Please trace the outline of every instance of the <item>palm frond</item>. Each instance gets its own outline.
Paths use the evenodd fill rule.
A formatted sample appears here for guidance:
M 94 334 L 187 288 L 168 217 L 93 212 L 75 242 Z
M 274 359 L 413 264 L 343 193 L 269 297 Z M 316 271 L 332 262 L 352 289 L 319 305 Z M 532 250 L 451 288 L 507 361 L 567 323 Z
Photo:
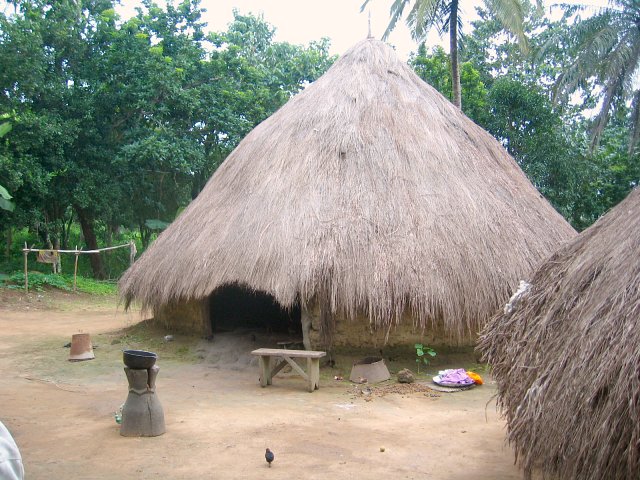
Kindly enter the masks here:
M 619 75 L 623 75 L 627 84 L 633 84 L 633 75 L 637 66 L 640 53 L 640 36 L 638 31 L 631 30 L 626 33 L 608 55 L 608 61 L 606 64 L 605 74 L 609 77 Z
M 412 38 L 419 42 L 424 41 L 430 29 L 435 26 L 438 27 L 436 23 L 439 18 L 441 18 L 443 6 L 446 5 L 442 0 L 417 0 L 407 17 L 406 22 L 412 33 Z M 442 34 L 440 28 L 438 33 Z
M 436 26 L 440 35 L 448 34 L 450 29 L 450 23 L 452 11 L 452 6 L 450 2 L 446 4 L 442 4 L 442 8 L 436 13 L 441 19 L 441 24 Z M 464 23 L 459 11 L 456 16 L 457 20 L 458 41 L 460 42 L 462 37 L 462 30 Z
M 621 78 L 619 77 L 609 84 L 606 89 L 602 107 L 601 107 L 600 111 L 596 117 L 592 132 L 591 150 L 593 151 L 599 144 L 602 133 L 608 122 L 608 116 L 612 106 L 613 100 L 619 87 L 620 89 Z
M 523 3 L 519 0 L 485 0 L 485 4 L 491 13 L 495 16 L 505 29 L 514 34 L 525 51 L 528 48 L 523 26 L 524 22 L 525 14 Z
M 598 146 L 602 133 L 608 122 L 609 115 L 617 102 L 626 102 L 635 94 L 634 77 L 640 65 L 640 31 L 638 27 L 640 20 L 640 4 L 636 1 L 616 0 L 596 15 L 577 23 L 572 29 L 572 44 L 576 54 L 574 62 L 558 77 L 554 90 L 554 99 L 565 98 L 579 89 L 585 90 L 590 83 L 595 82 L 604 88 L 604 98 L 600 111 L 594 120 L 591 144 L 592 150 Z M 633 150 L 636 133 L 632 133 L 629 149 Z M 634 122 L 631 130 L 635 132 L 636 127 Z
M 640 138 L 640 90 L 636 90 L 633 98 L 632 105 L 632 123 L 633 127 L 631 133 L 628 148 L 628 154 L 632 156 L 634 152 Z
M 603 66 L 606 62 L 608 53 L 615 47 L 618 39 L 617 31 L 612 25 L 610 11 L 599 17 L 593 17 L 579 23 L 574 27 L 572 32 L 574 48 L 577 53 L 574 61 L 557 81 L 557 90 L 565 94 L 571 94 L 578 88 L 581 78 L 596 77 L 602 81 L 606 77 L 603 73 Z
M 411 0 L 395 0 L 390 8 L 390 20 L 388 25 L 382 37 L 383 40 L 387 40 L 390 34 L 394 29 L 397 23 L 403 16 L 404 10 L 409 2 Z M 366 0 L 361 7 L 361 12 L 366 6 L 370 0 Z
M 361 5 L 360 10 L 361 13 L 364 12 L 364 11 L 366 7 L 369 3 L 372 0 L 365 0 L 363 4 Z

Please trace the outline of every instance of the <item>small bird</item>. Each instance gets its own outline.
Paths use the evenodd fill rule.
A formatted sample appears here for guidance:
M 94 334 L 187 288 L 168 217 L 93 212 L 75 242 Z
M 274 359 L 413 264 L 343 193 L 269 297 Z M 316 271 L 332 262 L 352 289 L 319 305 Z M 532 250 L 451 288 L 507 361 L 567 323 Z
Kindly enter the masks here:
M 265 458 L 268 463 L 268 466 L 271 467 L 271 462 L 273 462 L 275 457 L 273 452 L 268 448 L 266 448 Z

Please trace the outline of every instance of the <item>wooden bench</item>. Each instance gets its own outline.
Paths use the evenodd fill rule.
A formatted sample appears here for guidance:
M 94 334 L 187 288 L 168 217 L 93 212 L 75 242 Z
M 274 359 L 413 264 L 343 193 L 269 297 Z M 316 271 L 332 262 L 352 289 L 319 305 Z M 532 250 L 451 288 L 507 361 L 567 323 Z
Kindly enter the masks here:
M 319 364 L 320 358 L 324 357 L 327 353 L 320 351 L 277 349 L 273 349 L 261 348 L 250 352 L 259 358 L 261 372 L 260 381 L 260 386 L 265 387 L 272 384 L 272 379 L 284 366 L 288 364 L 308 382 L 309 393 L 319 388 Z M 293 359 L 296 358 L 307 358 L 307 372 L 305 372 Z M 282 360 L 278 364 L 277 360 L 278 358 Z

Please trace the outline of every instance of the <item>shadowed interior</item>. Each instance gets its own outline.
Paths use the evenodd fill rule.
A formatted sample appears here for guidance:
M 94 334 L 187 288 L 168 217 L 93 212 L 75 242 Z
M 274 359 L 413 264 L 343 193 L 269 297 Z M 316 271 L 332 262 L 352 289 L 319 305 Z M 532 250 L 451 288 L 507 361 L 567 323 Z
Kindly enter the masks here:
M 209 298 L 209 305 L 210 319 L 213 332 L 226 331 L 242 328 L 262 328 L 272 332 L 295 334 L 301 334 L 302 330 L 300 321 L 301 311 L 298 304 L 291 309 L 284 309 L 272 296 L 260 291 L 254 291 L 238 285 L 226 285 L 216 290 Z

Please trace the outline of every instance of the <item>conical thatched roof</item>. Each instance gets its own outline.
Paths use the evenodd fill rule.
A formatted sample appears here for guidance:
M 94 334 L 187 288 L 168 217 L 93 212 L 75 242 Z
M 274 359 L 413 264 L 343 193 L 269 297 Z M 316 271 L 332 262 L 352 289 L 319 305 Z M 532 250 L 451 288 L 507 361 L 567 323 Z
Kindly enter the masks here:
M 527 470 L 537 466 L 564 479 L 640 479 L 640 190 L 636 189 L 628 198 L 542 265 L 512 311 L 493 318 L 483 333 L 478 346 L 492 366 L 499 389 L 500 402 L 507 416 L 509 437 L 522 464 Z
M 386 44 L 369 38 L 353 46 L 324 75 L 249 133 L 212 177 L 202 192 L 121 279 L 120 288 L 127 303 L 135 298 L 147 307 L 157 307 L 175 300 L 205 297 L 223 284 L 236 283 L 271 294 L 284 306 L 310 301 L 319 294 L 328 299 L 331 308 L 352 318 L 356 311 L 364 312 L 378 325 L 398 321 L 404 311 L 413 313 L 416 323 L 424 326 L 439 320 L 454 334 L 473 332 L 504 302 L 514 283 L 576 233 L 531 184 L 501 145 L 417 76 Z

